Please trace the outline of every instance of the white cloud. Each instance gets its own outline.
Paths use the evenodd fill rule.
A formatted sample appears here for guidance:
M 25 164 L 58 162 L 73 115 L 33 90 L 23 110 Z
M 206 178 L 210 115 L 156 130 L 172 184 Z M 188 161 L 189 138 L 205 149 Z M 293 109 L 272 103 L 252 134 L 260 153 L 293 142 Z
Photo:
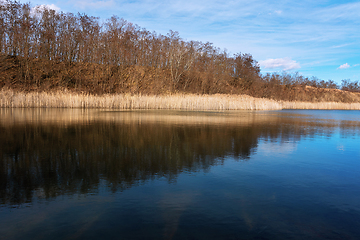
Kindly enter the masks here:
M 358 2 L 354 2 L 356 3 L 347 3 L 335 5 L 336 6 L 326 7 L 321 9 L 315 13 L 319 20 L 322 21 L 327 21 L 348 20 L 358 20 L 359 16 L 360 7 L 360 3 Z
M 36 7 L 40 9 L 47 9 L 45 8 L 50 9 L 57 11 L 60 11 L 60 8 L 54 4 L 49 4 L 45 5 L 40 5 Z
M 344 64 L 337 68 L 340 69 L 345 69 L 350 68 L 350 65 L 347 63 Z
M 348 43 L 346 44 L 342 44 L 334 46 L 331 46 L 331 48 L 341 48 L 346 47 L 350 45 L 352 45 L 352 43 Z
M 297 69 L 301 68 L 300 64 L 290 58 L 286 57 L 287 58 L 269 59 L 263 61 L 259 61 L 260 66 L 264 68 L 269 69 L 279 68 L 285 71 L 290 70 Z
M 44 5 L 37 5 L 37 6 L 32 8 L 30 13 L 31 13 L 32 16 L 37 16 L 37 14 L 42 12 L 46 9 L 49 9 L 54 10 L 58 12 L 60 11 L 60 8 L 54 4 L 46 4 L 48 5 L 42 4 Z

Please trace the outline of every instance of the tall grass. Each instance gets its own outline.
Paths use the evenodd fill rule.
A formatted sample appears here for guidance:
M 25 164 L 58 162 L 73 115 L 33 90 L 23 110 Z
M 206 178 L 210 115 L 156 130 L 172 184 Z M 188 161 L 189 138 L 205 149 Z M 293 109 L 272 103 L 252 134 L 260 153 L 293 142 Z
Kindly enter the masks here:
M 31 92 L 27 93 L 23 92 L 19 92 L 3 88 L 0 92 L 0 107 L 5 108 L 17 108 L 21 107 L 40 108 L 91 108 L 114 109 L 168 109 L 199 110 L 270 110 L 293 109 L 339 109 L 360 110 L 360 103 L 348 103 L 326 102 L 310 103 L 312 102 L 292 102 L 269 100 L 271 99 L 256 98 L 245 95 L 228 95 L 224 94 L 208 95 L 183 94 L 161 95 L 140 95 L 120 94 L 96 96 L 94 95 L 73 93 L 65 91 L 59 91 L 51 93 L 41 92 Z
M 352 103 L 332 102 L 294 102 L 285 101 L 281 102 L 282 109 L 312 109 L 331 110 L 360 110 L 360 103 Z
M 79 94 L 62 91 L 64 92 L 44 93 L 33 92 L 27 93 L 21 92 L 17 92 L 10 90 L 0 90 L 0 107 L 29 107 L 52 108 L 94 108 L 117 109 L 175 109 L 198 110 L 276 110 L 281 109 L 280 103 L 272 100 L 268 100 L 242 95 L 224 95 L 226 94 L 208 95 L 180 94 L 166 95 L 141 95 L 119 94 L 98 96 L 87 94 Z

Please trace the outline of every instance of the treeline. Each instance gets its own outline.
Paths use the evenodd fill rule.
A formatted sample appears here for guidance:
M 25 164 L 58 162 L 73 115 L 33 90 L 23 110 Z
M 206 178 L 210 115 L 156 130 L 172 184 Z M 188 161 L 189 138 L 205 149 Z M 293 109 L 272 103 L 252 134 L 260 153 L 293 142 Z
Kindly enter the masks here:
M 102 22 L 98 18 L 82 14 L 62 13 L 42 6 L 32 7 L 30 3 L 23 4 L 16 1 L 5 0 L 0 3 L 0 88 L 9 88 L 30 91 L 47 91 L 57 89 L 65 89 L 96 94 L 113 93 L 125 93 L 160 94 L 177 92 L 207 94 L 223 93 L 238 94 L 247 94 L 257 97 L 264 97 L 281 100 L 321 101 L 325 99 L 348 102 L 353 100 L 343 96 L 334 96 L 330 99 L 323 94 L 308 87 L 340 89 L 356 92 L 360 90 L 358 82 L 343 81 L 343 85 L 339 86 L 331 80 L 325 81 L 314 78 L 310 79 L 296 74 L 279 73 L 261 75 L 259 63 L 249 54 L 240 53 L 233 55 L 208 43 L 183 40 L 177 32 L 171 31 L 165 35 L 149 31 L 116 16 Z

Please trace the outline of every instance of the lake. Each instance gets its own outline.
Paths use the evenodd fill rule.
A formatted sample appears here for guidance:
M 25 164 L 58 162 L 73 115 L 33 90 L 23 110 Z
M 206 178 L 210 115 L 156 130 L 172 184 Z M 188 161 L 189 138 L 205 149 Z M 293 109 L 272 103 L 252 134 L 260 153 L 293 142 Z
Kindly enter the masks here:
M 330 111 L 310 110 L 197 112 L 191 111 L 112 111 L 89 109 L 3 109 L 0 112 L 0 239 L 341 239 L 360 239 L 360 111 Z

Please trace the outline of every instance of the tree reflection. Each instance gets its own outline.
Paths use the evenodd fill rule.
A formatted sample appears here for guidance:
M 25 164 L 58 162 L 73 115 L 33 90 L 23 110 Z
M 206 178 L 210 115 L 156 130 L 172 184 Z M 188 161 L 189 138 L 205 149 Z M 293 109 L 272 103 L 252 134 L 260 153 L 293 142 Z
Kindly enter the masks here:
M 73 124 L 64 125 L 53 123 L 49 124 L 31 123 L 7 126 L 0 126 L 0 131 L 3 135 L 0 139 L 0 200 L 2 204 L 19 204 L 32 201 L 36 197 L 50 199 L 63 194 L 70 194 L 79 193 L 84 194 L 96 192 L 102 179 L 108 184 L 111 191 L 120 191 L 151 179 L 166 178 L 172 182 L 182 171 L 193 172 L 204 170 L 208 170 L 211 166 L 223 163 L 225 157 L 231 156 L 237 159 L 248 160 L 256 150 L 259 139 L 265 139 L 285 141 L 296 141 L 303 136 L 310 136 L 314 134 L 332 134 L 337 125 L 331 122 L 304 121 L 279 118 L 275 121 L 259 123 L 254 122 L 247 125 L 225 124 L 166 124 L 159 122 L 148 122 L 142 123 L 138 121 L 121 122 L 111 121 L 93 121 L 86 124 Z M 348 122 L 340 122 L 342 131 L 350 130 L 359 132 L 359 125 Z

